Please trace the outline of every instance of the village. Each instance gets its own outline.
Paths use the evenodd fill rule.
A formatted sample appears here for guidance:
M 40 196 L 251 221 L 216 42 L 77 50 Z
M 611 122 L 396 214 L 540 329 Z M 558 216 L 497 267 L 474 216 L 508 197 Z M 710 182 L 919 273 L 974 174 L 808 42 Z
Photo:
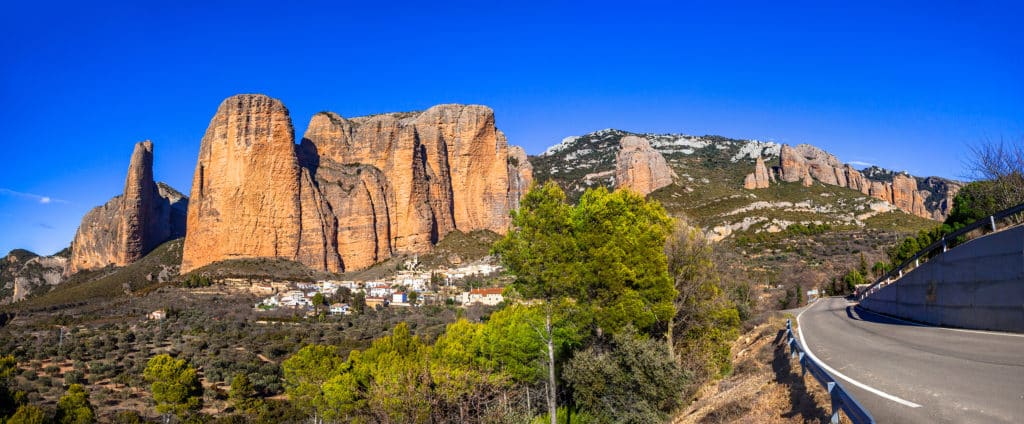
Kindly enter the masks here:
M 427 270 L 417 270 L 417 260 L 413 259 L 407 263 L 407 269 L 398 271 L 392 277 L 365 281 L 353 280 L 321 280 L 314 282 L 260 281 L 255 282 L 242 279 L 226 279 L 222 282 L 230 286 L 241 287 L 247 286 L 251 293 L 266 297 L 253 307 L 258 311 L 272 311 L 282 309 L 300 310 L 310 314 L 326 313 L 333 315 L 347 315 L 360 311 L 359 302 L 370 310 L 389 307 L 412 307 L 435 304 L 445 304 L 459 306 L 482 305 L 494 306 L 503 301 L 503 287 L 473 287 L 466 282 L 472 278 L 474 282 L 487 281 L 501 273 L 501 267 L 484 262 L 467 265 L 456 268 L 442 268 Z

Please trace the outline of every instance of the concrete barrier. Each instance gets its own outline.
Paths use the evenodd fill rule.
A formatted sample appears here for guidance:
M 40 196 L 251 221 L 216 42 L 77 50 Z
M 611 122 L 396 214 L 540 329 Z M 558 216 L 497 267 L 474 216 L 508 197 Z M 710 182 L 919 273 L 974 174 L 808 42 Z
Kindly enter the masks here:
M 1024 226 L 1019 226 L 970 241 L 932 259 L 905 275 L 899 280 L 862 300 L 859 305 L 869 310 L 927 324 L 973 329 L 1024 332 Z

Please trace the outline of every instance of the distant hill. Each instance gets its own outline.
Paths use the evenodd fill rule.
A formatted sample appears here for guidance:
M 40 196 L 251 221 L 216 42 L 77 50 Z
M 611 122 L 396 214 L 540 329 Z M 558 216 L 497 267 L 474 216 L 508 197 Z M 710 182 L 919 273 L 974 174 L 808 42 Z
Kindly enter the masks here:
M 652 149 L 662 156 L 675 175 L 674 182 L 651 192 L 648 197 L 659 200 L 670 213 L 700 226 L 710 238 L 728 243 L 748 259 L 741 265 L 764 272 L 770 278 L 786 269 L 809 268 L 816 274 L 815 280 L 827 279 L 858 261 L 862 252 L 871 263 L 885 259 L 885 249 L 903 235 L 934 226 L 938 222 L 902 211 L 892 202 L 881 200 L 881 195 L 838 185 L 838 180 L 823 182 L 826 172 L 862 174 L 860 181 L 869 187 L 873 184 L 879 193 L 887 190 L 892 198 L 894 176 L 900 174 L 875 168 L 865 169 L 862 173 L 842 164 L 833 156 L 812 146 L 803 145 L 787 149 L 798 152 L 805 177 L 795 182 L 783 181 L 781 156 L 784 146 L 779 143 L 736 139 L 719 136 L 696 136 L 677 134 L 638 134 L 611 128 L 580 136 L 567 137 L 541 154 L 529 157 L 536 181 L 555 180 L 575 200 L 588 188 L 602 186 L 613 189 L 620 185 L 615 176 L 624 172 L 617 158 L 624 138 L 632 136 L 646 139 Z M 941 216 L 959 185 L 956 181 L 935 177 L 905 178 L 918 183 L 914 189 L 927 210 L 922 215 Z M 767 181 L 758 189 L 744 189 L 745 180 L 754 173 L 758 157 L 765 163 Z
M 62 276 L 67 259 L 66 249 L 52 256 L 40 256 L 30 251 L 16 248 L 0 259 L 0 305 L 14 302 L 24 299 L 30 295 L 48 290 L 62 281 Z

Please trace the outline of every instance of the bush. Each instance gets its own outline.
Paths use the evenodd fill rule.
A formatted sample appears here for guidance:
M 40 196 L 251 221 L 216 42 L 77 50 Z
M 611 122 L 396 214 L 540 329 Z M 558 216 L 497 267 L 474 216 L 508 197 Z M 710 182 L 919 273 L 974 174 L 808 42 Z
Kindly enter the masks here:
M 664 422 L 670 413 L 681 404 L 681 395 L 678 388 L 686 383 L 687 378 L 669 352 L 665 342 L 644 338 L 629 327 L 614 335 L 609 346 L 596 345 L 579 352 L 570 360 L 563 373 L 563 377 L 573 390 L 573 398 L 578 408 L 590 413 L 600 422 Z
M 212 285 L 213 283 L 212 279 L 207 275 L 191 274 L 181 281 L 181 286 L 187 288 L 193 288 L 208 287 Z

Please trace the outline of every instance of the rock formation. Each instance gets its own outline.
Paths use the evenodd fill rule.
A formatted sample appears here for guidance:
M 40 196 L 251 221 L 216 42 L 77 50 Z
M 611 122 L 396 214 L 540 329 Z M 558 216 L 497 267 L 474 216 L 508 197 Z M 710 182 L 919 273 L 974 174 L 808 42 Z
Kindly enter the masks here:
M 803 161 L 804 167 L 814 179 L 830 185 L 837 185 L 845 187 L 845 177 L 842 182 L 836 177 L 842 172 L 839 160 L 834 156 L 814 146 L 805 144 L 799 144 L 794 149 L 798 155 L 799 159 Z
M 882 182 L 878 181 L 871 181 L 870 183 L 868 195 L 872 197 L 892 203 L 892 188 L 891 183 Z
M 524 149 L 518 146 L 509 146 L 508 170 L 509 174 L 508 178 L 510 186 L 510 209 L 514 210 L 519 208 L 519 200 L 524 196 L 531 186 L 533 181 L 533 168 Z
M 865 179 L 861 173 L 848 164 L 844 166 L 845 177 L 849 188 L 855 190 L 860 191 L 864 194 L 867 194 L 870 187 L 869 182 Z
M 931 213 L 926 210 L 924 206 L 924 199 L 918 191 L 918 186 L 917 181 L 914 177 L 900 173 L 893 176 L 892 189 L 892 198 L 890 202 L 898 208 L 912 214 L 927 218 L 931 218 Z
M 802 178 L 801 182 L 802 186 L 807 187 L 809 187 L 813 185 L 813 180 L 810 173 L 806 172 Z
M 488 230 L 503 233 L 509 224 L 509 211 L 515 207 L 533 175 L 523 150 L 510 150 L 503 134 L 495 127 L 493 110 L 483 106 L 439 105 L 419 113 L 393 113 L 346 119 L 330 111 L 314 115 L 299 147 L 294 147 L 289 113 L 279 101 L 262 95 L 241 95 L 224 100 L 204 137 L 193 183 L 193 198 L 189 213 L 190 232 L 183 251 L 183 272 L 220 260 L 247 257 L 276 257 L 295 260 L 312 268 L 330 271 L 362 269 L 400 253 L 424 252 L 452 231 Z
M 645 196 L 658 189 L 673 183 L 676 175 L 668 165 L 664 157 L 657 151 L 652 148 L 647 139 L 636 136 L 625 136 L 620 141 L 620 148 L 616 156 L 616 172 L 615 176 L 616 188 L 626 188 Z
M 781 166 L 780 179 L 786 182 L 794 182 L 801 181 L 807 172 L 807 165 L 797 151 L 788 145 L 782 145 L 780 152 L 780 162 Z
M 90 210 L 83 218 L 71 246 L 71 255 L 66 265 L 65 274 L 70 275 L 82 270 L 95 269 L 110 265 L 124 266 L 141 258 L 163 242 L 185 236 L 185 212 L 189 200 L 168 186 L 156 183 L 153 178 L 153 144 L 149 141 L 136 143 L 130 162 L 123 194 L 115 197 L 103 205 Z
M 67 263 L 66 250 L 52 256 L 39 256 L 34 253 L 20 249 L 15 249 L 0 259 L 0 305 L 20 301 L 32 294 L 47 290 L 63 281 L 63 272 Z
M 932 190 L 919 190 L 917 180 L 912 176 L 901 174 L 891 175 L 892 182 L 873 180 L 848 165 L 841 164 L 836 157 L 814 146 L 804 144 L 794 147 L 783 145 L 780 150 L 781 176 L 783 181 L 791 182 L 800 181 L 805 186 L 809 186 L 816 180 L 826 184 L 849 188 L 890 203 L 904 211 L 921 217 L 940 220 L 946 216 L 940 212 L 935 212 L 941 208 L 942 200 L 935 200 L 930 210 L 925 204 L 925 200 L 938 191 Z M 745 187 L 756 183 L 749 175 L 744 183 Z
M 756 160 L 754 172 L 746 176 L 744 184 L 744 188 L 749 189 L 755 189 L 768 188 L 770 181 L 770 174 L 762 158 L 758 157 Z
M 227 99 L 220 105 L 201 142 L 188 211 L 188 234 L 184 244 L 181 271 L 186 272 L 208 263 L 227 259 L 253 257 L 280 257 L 298 260 L 300 241 L 308 248 L 317 244 L 312 231 L 302 232 L 300 171 L 294 145 L 293 130 L 288 111 L 280 101 L 259 95 L 239 95 Z M 304 255 L 315 255 L 315 252 L 304 251 Z
M 953 200 L 963 185 L 953 181 L 936 177 L 928 177 L 919 181 L 918 187 L 921 193 L 925 198 L 924 202 L 926 209 L 931 211 L 934 220 L 944 221 L 951 211 L 953 204 Z

